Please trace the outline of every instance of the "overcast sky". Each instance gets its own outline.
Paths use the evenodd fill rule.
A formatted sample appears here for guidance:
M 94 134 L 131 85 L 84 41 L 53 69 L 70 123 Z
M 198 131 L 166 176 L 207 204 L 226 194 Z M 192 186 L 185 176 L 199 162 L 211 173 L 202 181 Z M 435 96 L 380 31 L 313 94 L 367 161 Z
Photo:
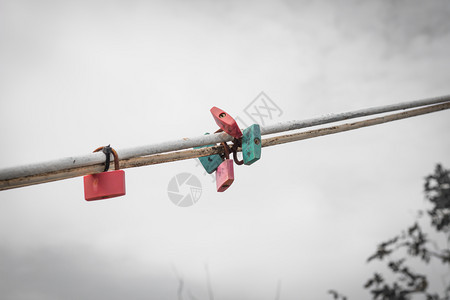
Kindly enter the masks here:
M 450 94 L 450 3 L 446 1 L 214 1 L 0 1 L 0 168 L 89 153 L 99 146 L 110 144 L 117 150 L 216 131 L 217 127 L 208 110 L 213 106 L 220 107 L 249 126 L 252 122 L 245 110 L 262 91 L 280 108 L 266 124 Z M 280 281 L 280 299 L 330 299 L 326 290 L 335 288 L 352 299 L 370 299 L 362 286 L 375 270 L 383 270 L 382 264 L 364 262 L 379 244 L 413 223 L 417 209 L 424 209 L 422 188 L 424 180 L 438 162 L 450 169 L 450 112 L 446 111 L 359 130 L 263 149 L 261 160 L 250 166 L 235 166 L 235 182 L 225 193 L 217 193 L 211 178 L 192 160 L 126 170 L 127 196 L 89 203 L 84 200 L 82 177 L 0 192 L 0 293 L 2 299 L 177 299 L 178 276 L 184 279 L 184 299 L 208 299 L 205 265 L 209 267 L 214 299 L 274 299 Z M 175 206 L 166 193 L 170 179 L 182 172 L 194 174 L 202 183 L 202 196 L 195 205 L 185 208 Z M 431 265 L 432 289 L 442 289 L 439 266 Z

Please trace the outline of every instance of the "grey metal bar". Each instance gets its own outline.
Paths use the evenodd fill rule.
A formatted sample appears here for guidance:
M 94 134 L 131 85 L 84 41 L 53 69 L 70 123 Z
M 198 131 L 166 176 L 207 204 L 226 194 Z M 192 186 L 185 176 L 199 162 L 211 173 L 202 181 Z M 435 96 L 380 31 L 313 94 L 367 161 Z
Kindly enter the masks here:
M 450 101 L 450 94 L 444 96 L 436 97 L 401 103 L 358 110 L 344 113 L 328 115 L 310 119 L 289 121 L 263 127 L 261 127 L 261 134 L 265 135 L 300 129 L 319 125 L 361 117 L 388 112 L 441 103 Z M 103 163 L 105 159 L 103 153 L 91 153 L 86 155 L 69 157 L 38 163 L 8 168 L 0 169 L 0 180 L 6 180 L 62 170 L 90 166 Z M 117 150 L 120 159 L 126 159 L 174 151 L 223 142 L 231 141 L 232 137 L 225 133 L 219 133 L 220 134 L 203 135 L 190 138 L 186 138 L 142 146 Z

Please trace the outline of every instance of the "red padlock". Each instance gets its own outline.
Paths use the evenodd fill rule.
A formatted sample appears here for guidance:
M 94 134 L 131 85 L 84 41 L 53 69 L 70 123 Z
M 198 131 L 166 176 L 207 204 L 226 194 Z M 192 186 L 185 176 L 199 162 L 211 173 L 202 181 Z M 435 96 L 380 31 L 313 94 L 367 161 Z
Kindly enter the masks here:
M 224 131 L 237 139 L 241 138 L 242 136 L 243 135 L 236 122 L 233 118 L 224 111 L 219 108 L 213 106 L 210 110 L 218 126 Z
M 103 149 L 103 151 L 107 157 L 105 171 L 101 173 L 93 174 L 88 175 L 84 176 L 84 184 L 85 200 L 90 201 L 94 200 L 98 200 L 121 196 L 125 195 L 125 174 L 123 170 L 119 170 L 119 159 L 117 154 L 115 150 L 108 146 L 104 147 L 100 147 L 93 152 L 96 152 Z M 107 171 L 109 167 L 109 158 L 111 151 L 114 156 L 115 171 Z
M 225 160 L 220 164 L 216 170 L 216 182 L 217 192 L 223 192 L 229 188 L 233 182 L 234 180 L 234 173 L 233 160 L 229 159 L 229 151 L 230 151 L 227 144 L 225 143 L 221 143 L 224 147 L 225 153 Z

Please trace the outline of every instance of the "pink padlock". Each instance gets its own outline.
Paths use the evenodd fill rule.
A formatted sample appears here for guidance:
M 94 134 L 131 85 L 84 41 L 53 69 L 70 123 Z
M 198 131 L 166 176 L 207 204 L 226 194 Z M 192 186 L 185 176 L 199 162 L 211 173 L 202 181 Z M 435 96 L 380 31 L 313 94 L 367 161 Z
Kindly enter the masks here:
M 226 159 L 220 164 L 216 170 L 216 182 L 217 192 L 223 192 L 229 188 L 230 187 L 234 180 L 234 173 L 233 160 L 229 159 L 229 151 L 230 151 L 227 144 L 225 143 L 221 143 L 224 147 L 225 151 L 225 155 Z
M 229 159 L 225 159 L 219 166 L 216 170 L 216 180 L 217 192 L 222 192 L 226 190 L 230 187 L 234 180 L 234 175 L 233 160 Z

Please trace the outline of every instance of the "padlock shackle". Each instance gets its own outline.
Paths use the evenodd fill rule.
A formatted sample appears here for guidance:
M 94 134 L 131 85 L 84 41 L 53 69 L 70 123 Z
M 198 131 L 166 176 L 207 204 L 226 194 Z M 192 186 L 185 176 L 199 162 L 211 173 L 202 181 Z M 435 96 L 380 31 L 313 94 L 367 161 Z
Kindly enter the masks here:
M 107 147 L 110 149 L 112 154 L 113 154 L 114 160 L 114 164 L 115 170 L 119 170 L 120 169 L 119 164 L 119 157 L 117 153 L 113 148 L 108 145 L 109 146 L 102 146 L 97 148 L 93 151 L 94 153 L 104 149 Z M 106 163 L 109 164 L 109 160 L 109 156 L 107 156 L 107 158 Z M 108 166 L 110 165 L 106 166 L 105 171 L 110 167 Z M 105 155 L 108 155 L 110 154 L 105 152 Z
M 244 162 L 243 160 L 239 160 L 237 156 L 237 153 L 238 147 L 242 147 L 242 138 L 236 139 L 238 138 L 234 138 L 233 141 L 233 146 L 231 148 L 233 155 L 234 162 L 238 165 L 242 165 Z
M 119 164 L 119 157 L 116 151 L 112 148 L 111 149 L 112 153 L 114 157 L 114 164 L 115 170 L 119 170 L 120 169 Z
M 230 153 L 230 149 L 227 143 L 223 142 L 221 142 L 221 144 L 224 148 L 225 158 L 228 159 L 229 159 Z
M 229 152 L 227 157 L 226 155 L 227 160 L 228 158 L 229 160 L 229 154 L 232 153 L 234 162 L 238 165 L 242 165 L 244 162 L 243 160 L 239 160 L 237 156 L 237 149 L 242 146 L 242 137 L 240 138 L 234 138 L 232 142 L 233 142 L 233 145 L 230 149 L 228 145 L 223 147 L 226 148 L 228 147 Z M 223 132 L 223 129 L 219 128 L 215 133 Z M 224 142 L 220 143 L 223 144 L 224 144 Z

